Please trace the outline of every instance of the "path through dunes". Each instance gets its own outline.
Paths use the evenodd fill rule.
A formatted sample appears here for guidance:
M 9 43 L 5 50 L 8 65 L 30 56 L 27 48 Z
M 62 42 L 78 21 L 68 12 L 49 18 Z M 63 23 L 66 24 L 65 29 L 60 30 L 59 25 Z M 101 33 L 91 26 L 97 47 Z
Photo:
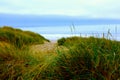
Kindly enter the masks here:
M 30 51 L 32 51 L 34 53 L 40 53 L 38 52 L 47 53 L 54 53 L 57 46 L 57 42 L 56 41 L 52 41 L 50 42 L 46 42 L 43 44 L 34 45 L 32 46 Z

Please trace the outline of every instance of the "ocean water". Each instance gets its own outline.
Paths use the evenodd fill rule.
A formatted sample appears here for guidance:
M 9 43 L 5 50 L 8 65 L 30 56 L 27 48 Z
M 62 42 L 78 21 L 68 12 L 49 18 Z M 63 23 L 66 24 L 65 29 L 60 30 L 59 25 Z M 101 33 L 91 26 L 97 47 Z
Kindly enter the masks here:
M 118 25 L 85 25 L 73 26 L 75 25 L 67 26 L 43 26 L 45 27 L 40 26 L 26 27 L 18 27 L 21 28 L 23 30 L 27 30 L 35 32 L 40 34 L 46 38 L 50 40 L 57 40 L 63 37 L 79 36 L 86 37 L 92 36 L 97 37 L 103 37 L 103 33 L 104 35 L 104 37 L 109 38 L 115 40 L 119 40 L 120 42 L 120 24 L 116 24 Z

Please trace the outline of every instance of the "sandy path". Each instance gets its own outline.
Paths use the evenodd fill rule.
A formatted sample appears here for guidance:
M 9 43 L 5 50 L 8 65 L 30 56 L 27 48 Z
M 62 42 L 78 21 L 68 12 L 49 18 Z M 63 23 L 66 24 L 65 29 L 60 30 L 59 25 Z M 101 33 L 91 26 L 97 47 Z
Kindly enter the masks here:
M 38 52 L 46 53 L 50 53 L 55 52 L 55 49 L 57 45 L 57 42 L 56 41 L 53 41 L 49 42 L 45 42 L 44 44 L 34 45 L 31 47 L 31 51 L 34 53 L 40 53 Z

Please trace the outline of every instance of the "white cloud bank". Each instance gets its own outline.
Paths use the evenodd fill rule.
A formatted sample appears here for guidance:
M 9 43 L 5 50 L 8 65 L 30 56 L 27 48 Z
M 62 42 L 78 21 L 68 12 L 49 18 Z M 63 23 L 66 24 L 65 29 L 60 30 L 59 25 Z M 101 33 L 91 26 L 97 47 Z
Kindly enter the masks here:
M 120 19 L 120 0 L 0 0 L 0 13 L 21 14 L 25 14 L 42 15 L 60 15 L 77 16 L 81 16 L 93 18 L 111 18 Z

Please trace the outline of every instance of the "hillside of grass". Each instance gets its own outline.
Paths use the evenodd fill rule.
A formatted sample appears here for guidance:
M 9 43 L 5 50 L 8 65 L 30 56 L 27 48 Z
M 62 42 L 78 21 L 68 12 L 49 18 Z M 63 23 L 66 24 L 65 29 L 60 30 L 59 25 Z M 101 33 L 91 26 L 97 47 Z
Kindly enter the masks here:
M 43 44 L 45 40 L 46 41 L 49 41 L 42 36 L 36 33 L 28 31 L 23 31 L 19 29 L 15 29 L 11 27 L 7 26 L 2 26 L 4 27 L 0 27 L 0 41 L 3 41 L 11 44 L 16 46 L 17 47 L 21 48 L 22 47 L 25 45 L 36 44 Z
M 66 53 L 61 52 L 59 57 L 58 60 L 57 66 L 59 66 L 59 76 L 63 77 L 63 79 L 82 80 L 80 79 L 89 80 L 116 80 L 120 79 L 120 42 L 118 41 L 113 41 L 103 38 L 96 38 L 92 37 L 88 38 L 75 37 L 72 37 L 68 38 L 63 38 L 58 40 L 58 45 L 67 47 L 70 50 Z
M 45 43 L 43 42 L 48 42 L 50 41 L 46 39 L 42 36 L 36 33 L 28 31 L 21 31 L 23 30 L 13 28 L 8 26 L 3 26 L 5 27 L 0 27 L 0 80 L 21 80 L 23 76 L 24 76 L 28 75 L 26 73 L 30 71 L 33 66 L 36 66 L 37 63 L 39 63 L 39 59 L 33 55 L 30 51 L 29 47 L 33 45 L 39 44 L 40 45 Z
M 0 32 L 0 80 L 119 80 L 120 78 L 120 42 L 118 41 L 109 40 L 104 38 L 100 38 L 88 37 L 90 38 L 76 37 L 62 38 L 57 41 L 58 42 L 53 44 L 49 42 L 42 44 L 45 41 L 49 41 L 37 34 L 32 32 L 19 30 L 20 29 L 14 29 L 10 27 L 2 27 Z

